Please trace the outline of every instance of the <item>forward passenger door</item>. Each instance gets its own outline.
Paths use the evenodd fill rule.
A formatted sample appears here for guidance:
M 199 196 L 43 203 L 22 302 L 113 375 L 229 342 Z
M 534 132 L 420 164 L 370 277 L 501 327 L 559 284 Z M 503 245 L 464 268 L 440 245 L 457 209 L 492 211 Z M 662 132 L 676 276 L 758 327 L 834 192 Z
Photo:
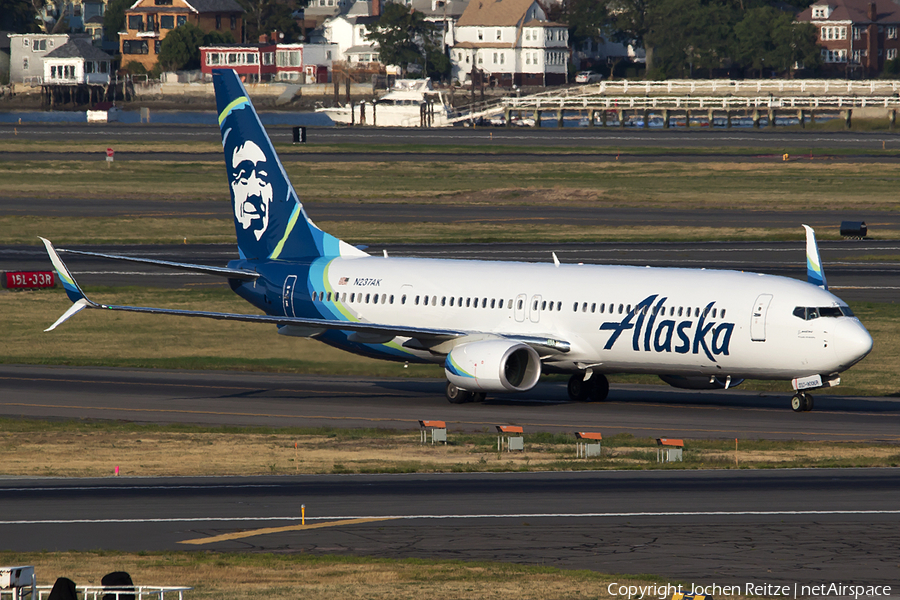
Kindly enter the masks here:
M 768 308 L 773 297 L 771 294 L 760 294 L 755 302 L 751 317 L 750 332 L 752 341 L 760 341 L 764 342 L 766 339 L 766 317 Z

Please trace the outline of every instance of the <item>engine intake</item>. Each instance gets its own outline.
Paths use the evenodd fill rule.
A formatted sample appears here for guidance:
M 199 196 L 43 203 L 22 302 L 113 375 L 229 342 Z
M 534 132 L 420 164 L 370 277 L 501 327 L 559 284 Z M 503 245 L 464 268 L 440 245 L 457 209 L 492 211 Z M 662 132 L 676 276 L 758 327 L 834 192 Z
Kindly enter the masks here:
M 502 392 L 526 391 L 535 386 L 541 376 L 541 363 L 537 352 L 526 344 L 500 339 L 473 342 L 457 346 L 450 351 L 445 360 L 445 372 L 448 380 L 458 388 L 469 391 Z

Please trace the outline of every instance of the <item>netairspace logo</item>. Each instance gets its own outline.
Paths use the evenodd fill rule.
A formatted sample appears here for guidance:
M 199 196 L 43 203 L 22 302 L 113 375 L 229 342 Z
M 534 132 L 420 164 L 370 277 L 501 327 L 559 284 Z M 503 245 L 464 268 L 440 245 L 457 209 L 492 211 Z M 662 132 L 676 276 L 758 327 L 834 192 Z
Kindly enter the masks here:
M 809 596 L 847 598 L 858 600 L 862 597 L 885 597 L 891 595 L 892 586 L 862 585 L 847 585 L 840 583 L 800 584 L 787 585 L 764 583 L 746 583 L 742 585 L 721 585 L 717 584 L 703 585 L 691 584 L 689 592 L 680 585 L 676 586 L 669 584 L 655 584 L 643 586 L 620 584 L 616 582 L 608 585 L 606 592 L 612 596 L 622 596 L 630 598 L 657 598 L 664 600 L 677 596 L 714 597 L 743 595 L 747 596 L 786 597 L 795 600 Z

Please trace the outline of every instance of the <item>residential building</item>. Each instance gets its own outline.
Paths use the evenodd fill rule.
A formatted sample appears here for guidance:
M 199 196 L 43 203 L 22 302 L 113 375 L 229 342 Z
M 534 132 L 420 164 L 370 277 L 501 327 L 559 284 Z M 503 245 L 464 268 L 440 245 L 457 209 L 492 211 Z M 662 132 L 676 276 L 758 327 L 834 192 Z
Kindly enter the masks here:
M 126 30 L 119 33 L 120 51 L 122 55 L 122 68 L 135 61 L 141 64 L 148 70 L 155 66 L 162 42 L 167 34 L 181 24 L 191 23 L 206 32 L 215 31 L 222 33 L 230 32 L 237 42 L 243 41 L 243 10 L 236 0 L 136 0 L 132 6 L 125 11 L 126 23 Z
M 45 85 L 62 84 L 94 84 L 109 85 L 113 58 L 95 46 L 89 38 L 75 38 L 45 54 L 43 61 L 43 81 Z
M 303 10 L 303 18 L 306 26 L 314 28 L 320 26 L 330 19 L 340 15 L 346 15 L 357 4 L 362 3 L 366 5 L 365 16 L 369 14 L 368 6 L 369 2 L 365 0 L 309 0 L 309 2 Z
M 472 0 L 456 24 L 455 43 L 450 52 L 453 79 L 462 82 L 475 70 L 492 83 L 508 87 L 515 85 L 557 85 L 566 83 L 569 53 L 567 25 L 548 21 L 545 11 L 537 0 Z
M 228 45 L 201 47 L 201 71 L 210 78 L 214 68 L 233 68 L 246 82 L 287 81 L 297 83 L 327 83 L 330 79 L 333 59 L 337 54 L 337 47 L 332 44 L 286 44 L 269 41 L 254 45 Z
M 0 31 L 0 84 L 5 84 L 9 81 L 10 67 L 10 36 L 13 32 L 4 31 Z
M 897 58 L 900 45 L 898 34 L 900 27 L 900 6 L 888 0 L 882 0 L 878 3 L 867 0 L 820 0 L 801 12 L 796 20 L 800 22 L 808 22 L 816 25 L 824 70 L 836 74 L 866 78 L 876 76 L 882 71 L 885 61 Z
M 375 43 L 368 40 L 369 29 L 373 23 L 378 20 L 379 16 L 359 15 L 339 15 L 326 21 L 324 25 L 324 38 L 336 46 L 339 59 L 354 65 L 373 63 L 379 62 L 378 54 L 379 50 Z
M 68 34 L 51 34 L 34 33 L 30 34 L 13 34 L 9 35 L 10 43 L 10 83 L 30 83 L 39 84 L 43 81 L 44 73 L 44 65 L 43 60 L 46 55 L 76 37 L 87 37 Z

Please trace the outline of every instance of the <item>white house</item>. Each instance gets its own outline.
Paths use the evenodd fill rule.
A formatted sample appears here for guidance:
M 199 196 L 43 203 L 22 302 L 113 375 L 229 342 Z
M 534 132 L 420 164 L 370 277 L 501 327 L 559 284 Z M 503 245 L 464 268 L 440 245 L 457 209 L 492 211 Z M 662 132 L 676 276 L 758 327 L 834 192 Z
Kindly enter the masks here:
M 369 41 L 367 37 L 371 24 L 378 20 L 378 16 L 358 15 L 348 15 L 339 15 L 326 21 L 324 25 L 324 36 L 327 41 L 337 46 L 339 58 L 353 64 L 378 62 L 378 49 L 377 45 Z
M 43 81 L 44 67 L 43 59 L 46 55 L 66 43 L 75 36 L 68 34 L 45 34 L 34 33 L 30 34 L 10 34 L 10 83 L 32 83 L 39 84 Z
M 90 39 L 80 38 L 75 38 L 56 48 L 44 56 L 43 65 L 44 71 L 43 78 L 44 84 L 109 84 L 110 80 L 112 57 L 93 45 Z
M 489 80 L 503 86 L 522 85 L 559 85 L 567 82 L 568 42 L 568 30 L 566 24 L 550 22 L 538 0 L 472 0 L 456 24 L 454 45 L 450 52 L 453 79 L 463 82 L 475 67 Z

